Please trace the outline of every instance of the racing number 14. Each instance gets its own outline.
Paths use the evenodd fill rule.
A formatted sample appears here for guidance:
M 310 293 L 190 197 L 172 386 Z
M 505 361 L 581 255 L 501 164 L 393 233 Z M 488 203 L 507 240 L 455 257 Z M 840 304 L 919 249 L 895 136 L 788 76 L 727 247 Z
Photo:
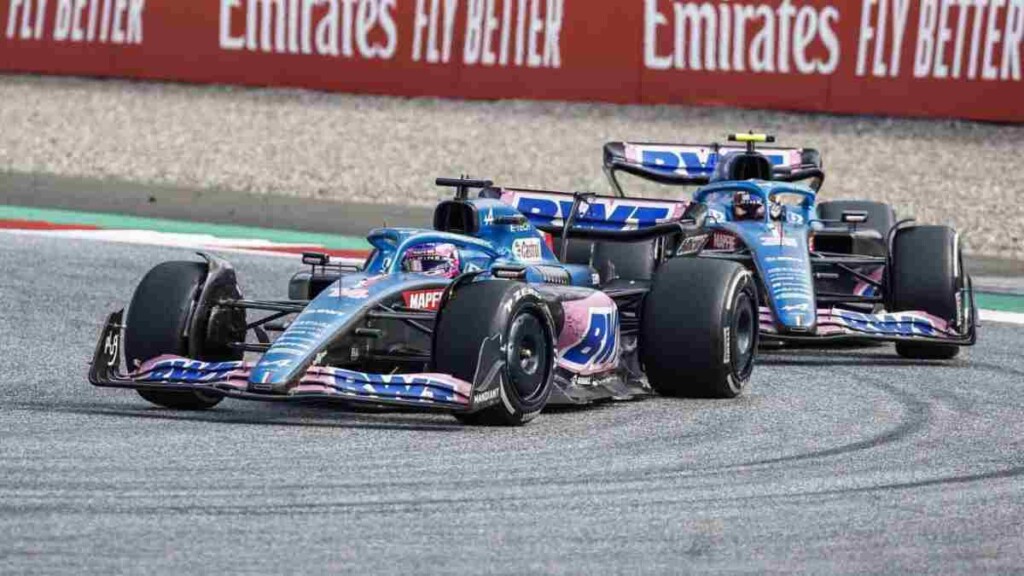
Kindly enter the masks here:
M 112 331 L 107 334 L 104 340 L 104 355 L 108 358 L 107 365 L 109 368 L 117 364 L 120 340 L 120 335 Z

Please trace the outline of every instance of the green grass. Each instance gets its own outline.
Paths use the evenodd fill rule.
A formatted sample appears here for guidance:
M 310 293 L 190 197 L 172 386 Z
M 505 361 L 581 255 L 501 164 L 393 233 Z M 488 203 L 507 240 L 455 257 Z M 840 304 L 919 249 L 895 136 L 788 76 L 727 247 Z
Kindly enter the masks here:
M 998 311 L 1024 313 L 1024 296 L 1020 295 L 988 293 L 975 293 L 976 306 L 980 309 L 994 310 Z

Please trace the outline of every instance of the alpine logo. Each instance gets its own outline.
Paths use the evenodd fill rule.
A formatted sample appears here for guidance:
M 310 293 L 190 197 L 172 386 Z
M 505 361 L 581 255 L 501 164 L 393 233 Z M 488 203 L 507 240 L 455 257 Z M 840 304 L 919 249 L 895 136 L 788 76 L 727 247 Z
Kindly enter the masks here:
M 409 291 L 403 292 L 403 299 L 406 308 L 415 310 L 438 311 L 444 288 L 427 290 Z

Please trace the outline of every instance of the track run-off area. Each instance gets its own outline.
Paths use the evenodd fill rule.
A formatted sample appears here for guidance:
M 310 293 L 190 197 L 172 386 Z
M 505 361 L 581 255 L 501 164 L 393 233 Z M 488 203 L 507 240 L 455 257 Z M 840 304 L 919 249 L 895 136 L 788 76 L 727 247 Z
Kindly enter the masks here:
M 788 571 L 877 573 L 1015 571 L 1024 564 L 1024 360 L 1020 355 L 1024 326 L 984 321 L 978 345 L 951 362 L 911 362 L 899 358 L 891 347 L 763 350 L 749 393 L 734 401 L 654 399 L 547 412 L 526 428 L 465 428 L 446 415 L 347 412 L 319 406 L 279 406 L 228 400 L 207 413 L 183 413 L 153 407 L 131 392 L 94 389 L 85 376 L 105 314 L 125 305 L 142 274 L 162 260 L 195 258 L 192 244 L 84 238 L 69 225 L 64 230 L 0 231 L 0 573 L 350 572 L 479 574 Z M 205 244 L 234 262 L 247 298 L 281 298 L 290 274 L 302 268 L 297 257 L 251 253 L 252 245 Z M 993 295 L 1011 319 L 1018 299 Z M 310 243 L 281 237 L 278 244 L 302 247 Z

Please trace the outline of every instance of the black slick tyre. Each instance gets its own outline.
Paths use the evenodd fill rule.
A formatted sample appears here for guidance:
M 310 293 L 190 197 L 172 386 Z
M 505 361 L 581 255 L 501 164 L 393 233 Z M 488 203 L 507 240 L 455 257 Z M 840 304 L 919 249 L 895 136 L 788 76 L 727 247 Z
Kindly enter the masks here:
M 523 283 L 500 280 L 488 280 L 463 286 L 453 293 L 440 312 L 435 327 L 433 348 L 434 370 L 475 384 L 478 370 L 491 370 L 494 359 L 480 353 L 486 341 L 500 337 L 502 367 L 498 395 L 500 401 L 477 412 L 455 415 L 465 424 L 497 426 L 519 426 L 531 420 L 546 406 L 553 382 L 555 353 L 553 323 L 546 306 L 535 291 Z
M 758 306 L 756 286 L 752 275 L 741 265 L 731 262 L 697 258 L 678 258 L 667 261 L 657 272 L 652 289 L 644 301 L 640 333 L 640 352 L 649 383 L 659 394 L 683 397 L 732 398 L 741 394 L 748 384 L 756 358 L 759 335 Z
M 188 356 L 188 346 L 186 332 L 191 312 L 207 273 L 206 263 L 182 262 L 164 262 L 154 268 L 145 276 L 136 289 L 127 311 L 125 334 L 125 357 L 129 369 L 134 369 L 142 362 L 165 354 Z M 210 408 L 219 403 L 223 397 L 190 391 L 137 390 L 140 396 L 154 404 L 168 408 L 186 410 L 200 410 Z
M 945 226 L 914 226 L 898 230 L 894 236 L 890 264 L 889 296 L 888 311 L 895 312 L 915 310 L 923 311 L 948 321 L 957 318 L 957 293 L 962 280 L 963 271 L 958 236 L 952 228 Z M 951 359 L 958 355 L 960 347 L 955 345 L 927 343 L 899 342 L 895 346 L 899 355 L 910 359 Z

